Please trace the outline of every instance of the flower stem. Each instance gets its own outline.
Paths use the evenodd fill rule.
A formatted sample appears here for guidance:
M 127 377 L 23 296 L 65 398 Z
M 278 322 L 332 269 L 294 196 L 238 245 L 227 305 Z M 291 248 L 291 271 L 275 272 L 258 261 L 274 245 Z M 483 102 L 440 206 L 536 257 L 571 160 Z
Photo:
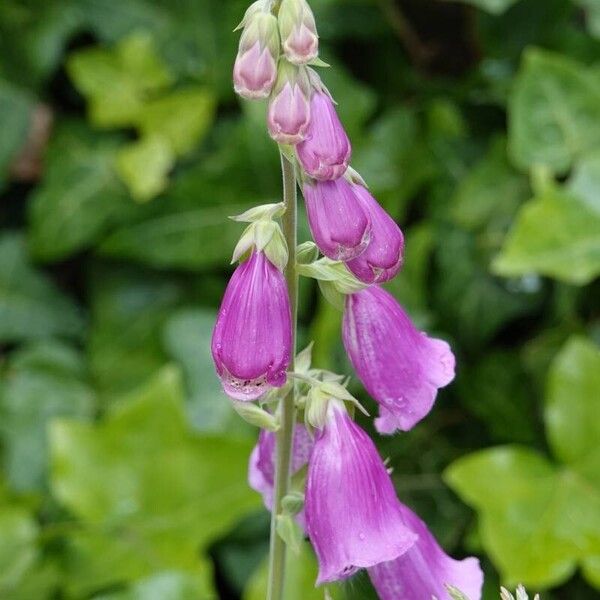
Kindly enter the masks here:
M 267 600 L 283 600 L 285 576 L 286 548 L 285 541 L 277 534 L 277 517 L 281 512 L 282 499 L 288 492 L 291 478 L 290 471 L 295 418 L 295 382 L 290 391 L 280 402 L 280 416 L 281 426 L 277 434 L 275 481 L 274 485 L 274 496 L 271 521 L 269 570 L 267 594 Z M 286 210 L 282 218 L 283 232 L 288 246 L 289 258 L 285 273 L 289 293 L 292 316 L 292 353 L 289 370 L 293 373 L 295 356 L 297 313 L 298 279 L 296 267 L 297 225 L 297 197 L 295 176 L 293 164 L 281 153 L 281 160 L 283 183 L 283 198 Z

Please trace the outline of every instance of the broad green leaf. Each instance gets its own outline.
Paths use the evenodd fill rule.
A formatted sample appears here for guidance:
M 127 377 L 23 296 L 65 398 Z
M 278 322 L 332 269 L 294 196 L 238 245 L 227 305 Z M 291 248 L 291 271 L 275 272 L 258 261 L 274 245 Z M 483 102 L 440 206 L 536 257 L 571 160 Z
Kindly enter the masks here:
M 116 165 L 119 175 L 127 186 L 134 199 L 140 202 L 148 201 L 166 189 L 168 182 L 168 174 L 175 162 L 175 156 L 168 140 L 160 134 L 151 134 L 144 137 L 121 148 L 118 153 Z
M 17 233 L 5 233 L 0 239 L 0 341 L 16 341 L 54 336 L 77 337 L 81 334 L 83 323 L 81 313 L 77 306 L 60 291 L 54 285 L 45 275 L 35 269 L 29 261 L 24 241 Z
M 499 15 L 503 13 L 514 4 L 520 0 L 459 0 L 465 4 L 469 4 L 486 11 L 494 15 Z M 453 0 L 445 0 L 448 1 L 455 1 Z
M 164 341 L 168 354 L 182 366 L 189 392 L 188 412 L 192 423 L 200 430 L 211 431 L 222 431 L 229 425 L 234 417 L 230 402 L 223 392 L 215 370 L 210 349 L 212 332 L 216 318 L 216 312 L 204 309 L 184 309 L 173 314 L 166 323 L 164 333 Z
M 567 187 L 568 191 L 578 198 L 596 213 L 600 214 L 600 151 L 596 151 L 585 155 L 575 166 L 573 173 L 568 181 Z
M 29 210 L 29 240 L 32 252 L 38 258 L 45 261 L 59 260 L 94 243 L 110 225 L 127 217 L 132 212 L 132 208 L 114 168 L 114 163 L 119 142 L 118 139 L 95 135 L 78 124 L 72 123 L 60 127 L 53 138 L 48 150 L 48 158 L 42 184 L 36 188 L 30 199 Z
M 211 582 L 205 577 L 190 573 L 174 571 L 165 571 L 145 578 L 134 583 L 127 591 L 97 596 L 93 596 L 95 600 L 213 600 L 217 598 L 216 593 L 212 588 Z
M 12 598 L 12 594 L 17 590 L 37 559 L 38 553 L 37 545 L 38 527 L 34 519 L 25 509 L 14 506 L 0 505 L 0 598 Z
M 91 307 L 91 328 L 89 333 L 88 352 L 92 377 L 96 387 L 107 396 L 108 401 L 114 400 L 112 393 L 128 391 L 140 385 L 168 360 L 162 346 L 162 329 L 172 310 L 180 306 L 184 299 L 184 288 L 175 278 L 132 268 L 109 268 L 105 266 L 99 266 L 92 270 L 90 285 Z
M 600 83 L 584 66 L 566 57 L 537 49 L 530 49 L 525 53 L 522 67 L 516 80 L 509 104 L 509 152 L 516 165 L 525 170 L 537 165 L 544 165 L 560 175 L 566 173 L 575 161 L 581 159 L 586 153 L 600 145 Z
M 47 447 L 46 427 L 52 418 L 62 416 L 90 417 L 93 410 L 94 393 L 81 377 L 73 372 L 73 366 L 79 372 L 83 371 L 83 359 L 72 348 L 56 342 L 42 343 L 24 349 L 12 356 L 0 392 L 0 410 L 2 415 L 0 431 L 4 446 L 3 461 L 8 482 L 13 489 L 20 492 L 45 489 L 48 456 Z
M 536 197 L 522 207 L 500 253 L 494 261 L 492 267 L 496 273 L 507 276 L 524 275 L 534 273 L 545 275 L 573 284 L 582 285 L 592 280 L 600 271 L 600 215 L 570 193 L 554 186 L 548 186 Z
M 29 130 L 34 103 L 33 99 L 29 94 L 0 78 L 0 130 L 2 134 L 0 138 L 0 185 L 4 182 L 11 162 L 15 155 L 23 146 Z
M 190 151 L 204 136 L 213 122 L 215 107 L 215 99 L 213 94 L 206 88 L 196 86 L 179 89 L 161 97 L 147 102 L 141 111 L 138 118 L 138 126 L 143 136 L 150 136 L 159 135 L 166 139 L 175 154 L 182 155 Z
M 208 206 L 172 211 L 167 204 L 164 211 L 138 223 L 119 229 L 105 239 L 98 250 L 104 255 L 132 259 L 151 266 L 163 268 L 167 267 L 200 270 L 225 265 L 230 261 L 232 251 L 242 231 L 239 225 L 229 220 L 227 215 L 242 213 L 247 205 L 236 204 L 225 207 Z M 168 203 L 168 197 L 163 201 Z
M 584 338 L 575 337 L 570 339 L 557 356 L 549 372 L 545 412 L 545 418 L 548 438 L 558 459 L 568 463 L 582 460 L 597 449 L 600 438 L 600 420 L 598 416 L 600 409 L 600 349 L 592 342 Z
M 232 526 L 245 512 L 258 506 L 259 500 L 247 484 L 247 462 L 252 442 L 228 436 L 195 435 L 187 426 L 183 406 L 183 392 L 178 371 L 166 367 L 141 388 L 114 404 L 101 422 L 95 425 L 64 419 L 54 421 L 50 430 L 52 462 L 52 489 L 57 500 L 81 521 L 81 533 L 72 535 L 68 549 L 69 580 L 73 592 L 80 595 L 111 583 L 134 580 L 163 570 L 182 569 L 201 574 L 206 567 L 197 554 Z
M 152 37 L 146 33 L 137 32 L 128 36 L 111 49 L 106 49 L 98 47 L 83 49 L 72 54 L 67 63 L 67 69 L 76 86 L 88 101 L 89 116 L 92 123 L 100 127 L 119 127 L 134 124 L 143 105 L 149 94 L 160 91 L 172 83 L 172 78 L 167 68 L 158 55 Z
M 479 530 L 484 546 L 505 580 L 513 584 L 520 581 L 532 586 L 554 586 L 568 579 L 581 559 L 600 552 L 600 487 L 574 470 L 555 467 L 533 450 L 511 446 L 505 446 L 476 452 L 454 462 L 445 473 L 446 482 L 469 504 L 479 512 Z

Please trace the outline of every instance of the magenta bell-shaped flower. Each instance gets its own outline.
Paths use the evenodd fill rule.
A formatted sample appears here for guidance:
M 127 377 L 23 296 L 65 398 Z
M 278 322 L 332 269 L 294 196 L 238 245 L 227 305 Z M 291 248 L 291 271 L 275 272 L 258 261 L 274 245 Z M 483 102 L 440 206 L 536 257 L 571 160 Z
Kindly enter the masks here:
M 434 598 L 441 600 L 452 600 L 444 584 L 454 585 L 471 600 L 481 600 L 483 576 L 478 559 L 471 557 L 458 561 L 446 555 L 421 519 L 407 507 L 401 505 L 401 512 L 406 526 L 418 535 L 418 540 L 408 551 L 393 561 L 379 564 L 369 569 L 369 576 L 381 600 L 422 600 Z
M 277 387 L 284 385 L 290 359 L 292 334 L 290 304 L 285 280 L 282 274 L 266 257 L 263 252 L 254 251 L 249 259 L 238 266 L 230 280 L 220 307 L 212 338 L 212 356 L 225 393 L 235 399 L 244 401 L 257 399 L 272 386 Z
M 399 272 L 403 262 L 404 240 L 403 234 L 397 224 L 362 185 L 355 185 L 355 191 L 371 220 L 371 234 L 370 241 L 365 251 L 356 258 L 346 262 L 347 268 L 361 281 L 368 284 L 389 281 Z
M 273 495 L 275 471 L 276 434 L 265 430 L 261 430 L 258 441 L 251 454 L 249 462 L 249 472 L 248 476 L 250 487 L 261 494 L 266 508 L 271 510 L 273 505 Z M 308 463 L 309 458 L 314 442 L 305 427 L 301 424 L 295 424 L 292 458 L 291 475 L 295 474 Z M 298 516 L 299 523 L 304 527 L 304 515 L 302 511 Z
M 295 64 L 306 64 L 318 57 L 318 38 L 314 16 L 306 0 L 282 0 L 278 15 L 280 34 L 284 53 L 288 61 Z
M 305 140 L 296 146 L 297 156 L 305 172 L 311 177 L 318 180 L 328 180 L 337 179 L 345 173 L 351 154 L 351 146 L 347 135 L 338 117 L 330 97 L 324 90 L 316 89 L 313 92 L 310 105 L 311 117 Z
M 398 429 L 407 431 L 428 414 L 434 403 L 438 389 L 450 383 L 454 377 L 455 358 L 449 346 L 445 341 L 431 338 L 415 328 L 408 316 L 395 299 L 387 292 L 375 285 L 346 297 L 346 303 L 343 321 L 343 342 L 350 360 L 358 376 L 369 393 L 380 405 L 380 417 L 374 422 L 379 433 L 392 433 Z
M 270 98 L 267 115 L 268 130 L 272 138 L 282 144 L 296 144 L 305 139 L 306 133 L 310 120 L 310 96 L 311 92 L 310 85 L 305 69 L 296 67 L 283 60 L 280 60 L 277 82 Z
M 275 82 L 277 74 L 277 63 L 279 55 L 279 38 L 277 20 L 272 14 L 258 11 L 249 16 L 241 37 L 233 71 L 233 79 L 235 92 L 248 99 L 259 99 L 268 97 Z
M 371 221 L 357 193 L 358 186 L 343 178 L 332 181 L 309 181 L 304 184 L 303 190 L 309 225 L 315 242 L 321 252 L 326 256 L 334 260 L 349 260 L 356 257 L 366 250 L 371 234 Z
M 404 523 L 391 479 L 373 443 L 367 434 L 351 420 L 342 404 L 330 400 L 326 425 L 317 434 L 315 444 L 309 461 L 305 503 L 307 530 L 319 562 L 318 585 L 348 577 L 358 570 L 398 558 L 415 543 L 416 537 Z

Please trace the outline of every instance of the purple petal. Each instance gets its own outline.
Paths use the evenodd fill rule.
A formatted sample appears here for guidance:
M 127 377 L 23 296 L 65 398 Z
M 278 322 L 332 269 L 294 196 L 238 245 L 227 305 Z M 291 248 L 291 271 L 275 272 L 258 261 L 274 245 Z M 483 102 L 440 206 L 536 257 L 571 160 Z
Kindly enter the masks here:
M 306 173 L 313 178 L 320 180 L 326 180 L 337 179 L 343 175 L 347 168 L 351 153 L 351 146 L 347 135 L 338 117 L 331 99 L 325 92 L 314 91 L 311 100 L 311 118 L 305 141 L 297 145 L 297 155 Z
M 268 128 L 271 137 L 280 143 L 295 144 L 303 140 L 310 120 L 310 104 L 299 85 L 293 85 L 288 81 L 278 94 L 270 100 L 267 117 Z
M 333 181 L 317 181 L 305 184 L 303 189 L 309 224 L 315 242 L 323 254 L 334 260 L 348 260 L 357 256 L 363 252 L 368 245 L 371 233 L 371 225 L 369 217 L 356 192 L 357 187 L 349 182 L 344 177 Z
M 319 566 L 318 584 L 346 578 L 361 568 L 371 567 L 381 562 L 392 560 L 406 552 L 415 542 L 416 536 L 404 525 L 393 485 L 374 445 L 368 435 L 353 422 L 343 408 L 330 406 L 328 422 L 317 438 L 309 462 L 305 508 L 308 533 L 318 558 Z
M 249 259 L 237 267 L 226 289 L 213 332 L 212 349 L 213 358 L 225 392 L 233 398 L 240 400 L 253 400 L 265 393 L 270 386 L 279 387 L 285 383 L 291 352 L 291 317 L 288 293 L 285 280 L 281 272 L 260 252 L 254 252 Z
M 416 329 L 403 309 L 390 294 L 377 286 L 371 286 L 363 291 L 347 296 L 343 324 L 343 339 L 346 350 L 354 369 L 368 392 L 380 405 L 380 417 L 376 422 L 376 428 L 382 433 L 392 433 L 397 429 L 407 431 L 428 414 L 434 403 L 438 388 L 445 386 L 454 378 L 455 359 L 448 344 L 442 340 L 430 338 L 424 333 Z
M 305 25 L 301 21 L 292 31 L 288 37 L 282 43 L 283 49 L 286 57 L 292 64 L 305 64 L 316 58 L 318 54 L 318 37 L 315 32 Z
M 275 81 L 277 73 L 276 62 L 269 50 L 266 46 L 261 49 L 260 41 L 256 41 L 252 47 L 245 51 L 240 51 L 237 56 L 235 61 L 233 73 L 234 88 L 237 94 L 250 99 L 256 99 L 268 97 Z
M 371 238 L 366 250 L 357 257 L 346 263 L 351 272 L 360 280 L 369 284 L 388 281 L 398 273 L 402 265 L 404 245 L 404 240 L 402 232 L 397 224 L 378 203 L 364 187 L 356 185 L 356 194 L 360 199 L 363 207 L 369 215 L 371 223 Z
M 440 600 L 452 600 L 444 585 L 450 584 L 458 588 L 471 600 L 480 600 L 483 581 L 483 573 L 476 558 L 470 557 L 460 561 L 450 558 L 442 549 L 429 531 L 426 525 L 416 514 L 403 505 L 401 511 L 405 524 L 418 535 L 418 541 L 405 553 L 395 560 L 377 565 L 369 569 L 370 578 L 381 600 L 428 600 L 434 597 Z

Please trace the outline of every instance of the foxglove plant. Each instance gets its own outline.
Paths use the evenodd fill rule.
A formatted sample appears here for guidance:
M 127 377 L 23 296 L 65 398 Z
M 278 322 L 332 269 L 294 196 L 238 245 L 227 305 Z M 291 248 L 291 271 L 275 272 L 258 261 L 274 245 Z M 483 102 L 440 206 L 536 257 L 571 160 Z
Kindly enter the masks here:
M 444 553 L 420 518 L 398 500 L 389 474 L 370 437 L 352 420 L 355 410 L 366 411 L 348 391 L 344 377 L 311 366 L 310 347 L 295 356 L 298 276 L 315 278 L 327 300 L 343 311 L 343 342 L 356 373 L 380 407 L 376 427 L 382 434 L 408 430 L 431 411 L 438 389 L 450 383 L 454 375 L 454 357 L 447 343 L 420 332 L 392 296 L 377 285 L 395 277 L 403 265 L 404 240 L 401 230 L 370 193 L 364 180 L 349 165 L 351 146 L 330 93 L 313 67 L 324 66 L 318 57 L 318 39 L 314 17 L 306 0 L 259 0 L 249 7 L 240 26 L 243 30 L 233 75 L 235 92 L 247 99 L 269 98 L 266 123 L 269 134 L 279 144 L 283 177 L 283 202 L 255 207 L 233 219 L 248 223 L 232 255 L 239 263 L 227 287 L 213 332 L 212 354 L 223 388 L 240 416 L 262 429 L 249 461 L 249 482 L 272 512 L 267 600 L 283 600 L 286 547 L 295 548 L 306 534 L 313 545 L 319 563 L 318 586 L 347 578 L 360 569 L 367 569 L 381 600 L 450 600 L 453 586 L 464 589 L 470 600 L 481 599 L 482 574 L 476 558 L 455 561 Z M 302 188 L 313 241 L 296 246 L 297 187 Z

